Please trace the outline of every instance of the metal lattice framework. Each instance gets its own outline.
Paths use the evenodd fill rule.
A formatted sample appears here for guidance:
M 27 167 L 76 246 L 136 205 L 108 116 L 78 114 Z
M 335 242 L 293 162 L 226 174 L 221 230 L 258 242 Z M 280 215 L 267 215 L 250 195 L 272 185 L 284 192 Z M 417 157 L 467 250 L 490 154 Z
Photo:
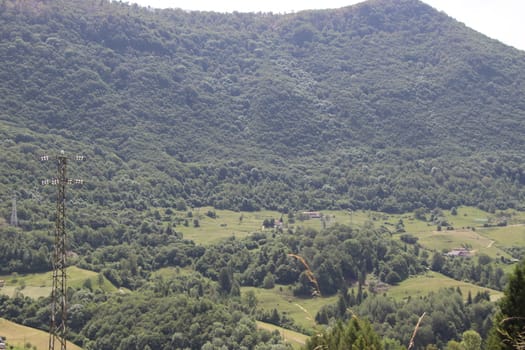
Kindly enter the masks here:
M 67 163 L 68 159 L 62 150 L 61 155 L 56 157 L 57 161 L 57 177 L 51 180 L 43 180 L 41 184 L 45 185 L 49 184 L 57 186 L 56 212 L 54 242 L 54 247 L 52 259 L 53 272 L 52 281 L 51 304 L 51 313 L 49 337 L 49 350 L 55 350 L 55 344 L 57 349 L 66 350 L 67 320 L 67 260 L 66 229 L 65 225 L 66 215 L 66 185 L 71 184 L 82 184 L 83 181 L 78 179 L 67 179 Z M 44 161 L 49 160 L 49 156 L 42 156 L 40 160 Z M 83 156 L 76 156 L 75 160 L 84 160 Z

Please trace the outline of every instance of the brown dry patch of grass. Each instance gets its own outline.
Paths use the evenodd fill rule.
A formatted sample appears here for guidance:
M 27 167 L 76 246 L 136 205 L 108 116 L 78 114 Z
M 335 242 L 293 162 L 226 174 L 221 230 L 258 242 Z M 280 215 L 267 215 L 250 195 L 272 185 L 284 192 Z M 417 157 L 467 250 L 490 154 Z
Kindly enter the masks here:
M 43 331 L 25 326 L 0 318 L 0 334 L 6 337 L 8 344 L 19 347 L 24 348 L 25 344 L 29 343 L 33 346 L 36 346 L 37 350 L 41 350 L 48 349 L 49 345 L 49 334 Z M 68 342 L 66 347 L 70 350 L 82 350 L 80 347 L 72 343 Z

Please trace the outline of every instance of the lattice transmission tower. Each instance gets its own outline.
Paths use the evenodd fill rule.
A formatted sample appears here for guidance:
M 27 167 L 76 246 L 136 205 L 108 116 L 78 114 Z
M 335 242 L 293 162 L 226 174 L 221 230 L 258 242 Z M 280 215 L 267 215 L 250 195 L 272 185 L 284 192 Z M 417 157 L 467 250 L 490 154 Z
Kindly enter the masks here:
M 56 349 L 66 350 L 67 320 L 67 276 L 66 272 L 67 266 L 66 262 L 67 254 L 66 229 L 65 225 L 66 219 L 66 186 L 73 184 L 82 184 L 84 180 L 78 179 L 71 179 L 67 178 L 67 163 L 69 159 L 62 150 L 56 158 L 57 162 L 57 178 L 42 180 L 42 185 L 53 185 L 57 186 L 56 212 L 54 241 L 54 247 L 52 259 L 53 272 L 52 279 L 51 306 L 51 313 L 49 337 L 49 350 L 55 350 L 55 344 L 59 344 Z M 40 157 L 42 161 L 48 161 L 51 157 L 44 155 Z M 73 159 L 80 161 L 86 159 L 82 156 L 77 156 Z

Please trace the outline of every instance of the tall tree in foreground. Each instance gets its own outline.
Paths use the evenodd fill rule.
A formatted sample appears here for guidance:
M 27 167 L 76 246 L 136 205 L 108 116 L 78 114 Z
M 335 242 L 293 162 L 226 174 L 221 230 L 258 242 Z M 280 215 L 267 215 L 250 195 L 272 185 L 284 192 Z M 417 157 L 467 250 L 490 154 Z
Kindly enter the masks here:
M 350 321 L 346 324 L 341 321 L 339 321 L 331 328 L 320 334 L 315 335 L 306 342 L 305 350 L 324 349 L 337 350 L 341 349 L 362 350 L 360 349 L 375 350 L 382 350 L 383 348 L 379 337 L 372 328 L 370 322 L 352 317 Z
M 509 281 L 502 298 L 499 303 L 500 311 L 495 318 L 494 325 L 488 340 L 487 348 L 496 350 L 503 349 L 525 349 L 525 258 L 516 266 L 514 271 L 509 277 Z

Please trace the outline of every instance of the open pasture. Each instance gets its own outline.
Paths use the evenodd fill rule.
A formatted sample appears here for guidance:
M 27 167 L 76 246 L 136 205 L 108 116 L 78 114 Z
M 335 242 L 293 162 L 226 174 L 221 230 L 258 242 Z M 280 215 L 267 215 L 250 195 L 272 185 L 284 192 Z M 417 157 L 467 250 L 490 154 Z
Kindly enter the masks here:
M 182 268 L 178 267 L 163 267 L 153 272 L 151 277 L 154 278 L 159 277 L 164 279 L 169 280 L 178 276 L 185 276 L 190 275 L 195 272 L 193 271 L 191 267 L 186 267 Z
M 271 324 L 259 321 L 257 321 L 257 327 L 260 329 L 264 329 L 272 332 L 276 330 L 280 333 L 282 337 L 287 343 L 291 344 L 294 349 L 301 349 L 305 344 L 309 336 L 293 331 Z
M 428 231 L 416 233 L 415 236 L 419 238 L 419 242 L 424 248 L 432 250 L 440 251 L 463 247 L 468 247 L 476 253 L 484 253 L 493 257 L 503 253 L 494 246 L 492 240 L 479 233 L 480 232 L 464 229 L 459 230 Z
M 5 281 L 4 287 L 0 288 L 0 293 L 10 296 L 13 296 L 16 292 L 20 292 L 26 296 L 33 298 L 46 297 L 50 295 L 52 284 L 52 271 L 48 272 L 27 274 L 15 274 L 0 276 L 0 279 Z M 80 288 L 89 280 L 93 289 L 101 289 L 106 292 L 114 292 L 118 289 L 104 277 L 99 282 L 99 273 L 79 268 L 75 266 L 70 266 L 67 270 L 67 282 L 69 287 L 76 288 Z
M 291 290 L 286 286 L 278 285 L 272 289 L 266 289 L 251 287 L 241 287 L 241 293 L 245 293 L 250 290 L 254 292 L 258 302 L 258 308 L 268 311 L 275 309 L 282 315 L 286 315 L 288 318 L 293 319 L 295 323 L 305 329 L 312 330 L 316 328 L 315 316 L 322 306 L 328 304 L 332 304 L 336 302 L 337 296 L 326 297 L 300 298 L 294 297 Z
M 8 345 L 26 349 L 25 345 L 31 343 L 31 347 L 35 346 L 37 350 L 44 350 L 49 348 L 49 333 L 43 331 L 25 326 L 0 318 L 0 335 L 6 337 Z M 80 347 L 70 342 L 67 342 L 67 349 L 74 350 L 82 350 Z
M 272 220 L 272 218 L 276 220 L 280 218 L 281 214 L 275 211 L 242 212 L 238 212 L 226 210 L 217 210 L 211 207 L 203 207 L 192 211 L 192 217 L 187 217 L 187 212 L 177 212 L 178 216 L 183 218 L 188 221 L 188 227 L 181 224 L 176 226 L 175 230 L 182 233 L 185 239 L 189 239 L 201 244 L 213 244 L 230 237 L 242 238 L 254 232 L 261 230 L 264 219 Z M 211 217 L 206 214 L 209 212 L 214 212 L 216 217 Z M 194 220 L 198 220 L 199 226 L 194 227 Z
M 495 241 L 495 246 L 510 247 L 516 246 L 519 247 L 525 247 L 525 225 L 518 224 L 501 227 L 492 227 L 480 229 L 479 232 L 490 239 Z
M 514 247 L 525 247 L 525 213 L 510 210 L 505 212 L 492 214 L 473 207 L 459 207 L 456 215 L 452 215 L 449 209 L 443 211 L 444 217 L 451 229 L 443 226 L 439 232 L 435 223 L 416 219 L 411 214 L 389 215 L 387 221 L 383 222 L 387 227 L 392 227 L 402 219 L 406 232 L 415 235 L 419 239 L 418 243 L 428 250 L 439 251 L 451 250 L 456 248 L 467 247 L 475 254 L 483 253 L 493 258 L 505 257 L 510 260 L 511 256 L 504 249 Z M 508 226 L 497 226 L 498 221 L 502 218 L 506 218 Z
M 433 271 L 428 271 L 427 273 L 420 275 L 411 277 L 405 280 L 398 285 L 390 288 L 386 294 L 397 299 L 405 299 L 409 297 L 418 297 L 427 295 L 431 292 L 435 292 L 442 288 L 460 288 L 466 301 L 469 291 L 473 297 L 479 292 L 488 291 L 492 300 L 498 300 L 503 294 L 502 292 L 482 287 L 469 283 L 455 280 Z
M 298 227 L 311 228 L 319 231 L 326 227 L 339 224 L 361 227 L 365 224 L 370 223 L 376 227 L 383 226 L 394 232 L 397 224 L 402 221 L 406 232 L 414 235 L 419 238 L 419 243 L 426 249 L 434 251 L 441 251 L 464 247 L 471 249 L 473 254 L 484 253 L 493 258 L 505 257 L 512 258 L 504 249 L 516 246 L 521 247 L 525 246 L 525 213 L 510 210 L 503 213 L 492 214 L 473 207 L 458 207 L 456 215 L 452 215 L 450 210 L 442 210 L 444 217 L 452 230 L 443 227 L 439 232 L 435 223 L 417 219 L 413 213 L 395 214 L 390 214 L 365 210 L 326 210 L 320 211 L 323 217 L 301 220 L 297 212 L 294 222 L 290 223 L 287 215 L 274 211 L 240 212 L 225 210 L 216 210 L 210 206 L 192 210 L 192 217 L 187 217 L 187 212 L 175 212 L 175 217 L 182 218 L 188 221 L 188 227 L 178 223 L 175 229 L 183 234 L 186 239 L 190 239 L 199 244 L 214 244 L 230 237 L 242 238 L 254 232 L 264 230 L 262 225 L 264 220 L 283 218 L 283 230 L 294 229 Z M 509 226 L 493 226 L 502 215 L 508 218 Z M 194 219 L 199 221 L 198 228 L 193 225 Z M 210 217 L 207 213 L 214 213 L 216 217 Z M 426 213 L 427 221 L 431 215 Z M 274 229 L 265 229 L 270 233 Z
M 176 212 L 177 217 L 182 218 L 188 221 L 188 227 L 181 224 L 176 226 L 175 230 L 182 233 L 184 238 L 192 240 L 199 244 L 213 244 L 230 237 L 242 238 L 254 232 L 265 230 L 272 233 L 272 229 L 264 229 L 263 224 L 264 220 L 278 219 L 283 218 L 283 230 L 294 229 L 298 227 L 311 228 L 319 231 L 326 227 L 336 224 L 341 224 L 354 226 L 358 227 L 369 221 L 374 222 L 391 216 L 386 214 L 367 211 L 329 210 L 319 211 L 323 215 L 323 219 L 315 218 L 303 220 L 299 219 L 298 215 L 294 218 L 294 222 L 290 223 L 287 214 L 283 214 L 276 211 L 267 210 L 254 212 L 238 212 L 226 210 L 217 210 L 211 207 L 204 207 L 192 210 L 192 217 L 188 217 L 186 212 Z M 208 212 L 214 212 L 216 216 L 214 218 L 207 215 Z M 200 226 L 194 227 L 194 220 L 198 220 Z

